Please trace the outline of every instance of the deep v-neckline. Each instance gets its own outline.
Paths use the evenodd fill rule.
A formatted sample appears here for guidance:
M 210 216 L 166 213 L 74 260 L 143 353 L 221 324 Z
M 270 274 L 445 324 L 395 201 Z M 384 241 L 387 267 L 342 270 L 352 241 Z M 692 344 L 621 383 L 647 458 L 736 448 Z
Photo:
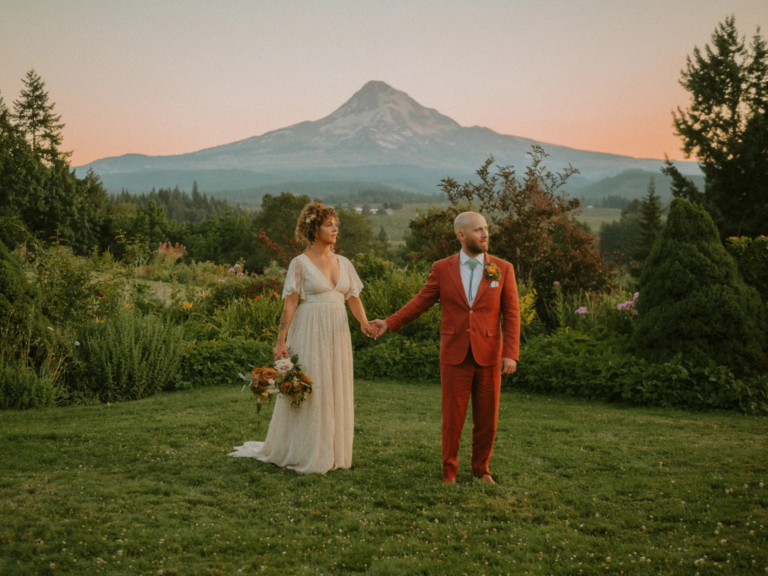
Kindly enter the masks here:
M 336 255 L 339 268 L 339 278 L 335 286 L 333 285 L 331 280 L 318 268 L 307 254 L 303 254 L 312 266 L 326 281 L 328 285 L 333 290 L 337 289 L 341 281 L 342 276 L 341 265 L 341 261 L 338 255 Z

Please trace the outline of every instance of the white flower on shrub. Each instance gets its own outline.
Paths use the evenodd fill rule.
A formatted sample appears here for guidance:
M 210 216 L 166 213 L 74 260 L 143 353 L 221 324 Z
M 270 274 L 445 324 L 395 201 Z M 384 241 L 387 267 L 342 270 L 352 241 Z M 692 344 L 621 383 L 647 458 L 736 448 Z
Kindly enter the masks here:
M 294 365 L 288 358 L 280 358 L 275 361 L 275 368 L 279 373 L 284 374 L 288 372 L 293 369 Z

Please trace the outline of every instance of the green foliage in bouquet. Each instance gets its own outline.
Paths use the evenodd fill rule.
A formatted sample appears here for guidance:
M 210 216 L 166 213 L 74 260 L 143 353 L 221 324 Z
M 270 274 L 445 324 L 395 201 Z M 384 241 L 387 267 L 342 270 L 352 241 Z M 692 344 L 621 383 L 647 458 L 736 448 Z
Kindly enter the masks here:
M 504 378 L 502 385 L 547 394 L 560 394 L 612 402 L 625 402 L 633 404 L 701 410 L 722 409 L 739 411 L 749 414 L 768 414 L 768 378 L 740 379 L 727 366 L 696 366 L 684 361 L 679 355 L 664 363 L 654 364 L 626 352 L 626 338 L 599 327 L 588 331 L 560 328 L 550 335 L 535 337 L 521 349 L 520 366 L 513 376 Z
M 69 380 L 68 386 L 71 392 L 98 397 L 102 402 L 133 400 L 149 396 L 161 391 L 173 390 L 178 380 L 182 351 L 186 348 L 181 327 L 168 325 L 154 315 L 142 316 L 139 312 L 131 310 L 85 329 L 80 337 L 81 345 L 78 349 L 78 369 Z
M 666 362 L 681 354 L 684 360 L 699 366 L 714 364 L 729 366 L 741 375 L 755 368 L 766 346 L 766 323 L 764 307 L 756 290 L 745 283 L 738 271 L 736 263 L 723 246 L 714 222 L 703 207 L 678 197 L 673 201 L 667 223 L 647 260 L 642 272 L 640 295 L 637 304 L 639 322 L 633 338 L 633 346 L 641 356 L 653 362 Z

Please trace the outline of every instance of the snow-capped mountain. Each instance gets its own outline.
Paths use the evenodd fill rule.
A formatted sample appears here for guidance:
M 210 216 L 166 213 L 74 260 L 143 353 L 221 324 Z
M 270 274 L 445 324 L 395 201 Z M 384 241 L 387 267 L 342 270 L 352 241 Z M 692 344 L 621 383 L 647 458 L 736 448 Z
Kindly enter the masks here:
M 215 174 L 221 188 L 238 189 L 287 180 L 367 180 L 391 184 L 404 174 L 420 174 L 430 179 L 433 191 L 440 177 L 472 174 L 491 153 L 502 164 L 512 164 L 522 169 L 534 140 L 501 134 L 483 127 L 463 127 L 450 118 L 420 104 L 406 94 L 380 81 L 370 81 L 337 110 L 317 121 L 308 121 L 229 144 L 176 156 L 148 156 L 133 154 L 99 160 L 88 165 L 112 188 L 133 181 L 162 186 L 174 185 L 167 178 L 187 180 L 182 174 Z M 633 168 L 658 172 L 661 161 L 585 151 L 549 144 L 542 144 L 549 155 L 548 167 L 559 169 L 570 163 L 581 171 L 582 178 L 593 182 Z M 680 163 L 681 171 L 694 174 L 699 172 L 695 163 Z

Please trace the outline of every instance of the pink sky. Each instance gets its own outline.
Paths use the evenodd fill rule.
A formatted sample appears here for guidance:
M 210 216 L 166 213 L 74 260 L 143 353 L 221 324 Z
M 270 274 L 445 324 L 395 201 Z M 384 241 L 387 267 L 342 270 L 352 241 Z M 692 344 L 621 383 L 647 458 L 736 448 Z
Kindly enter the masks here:
M 382 80 L 466 126 L 479 125 L 504 133 L 577 148 L 640 157 L 683 159 L 678 138 L 673 134 L 671 110 L 688 104 L 688 95 L 678 84 L 679 74 L 694 46 L 704 47 L 719 21 L 734 13 L 739 31 L 751 37 L 759 24 L 768 37 L 768 3 L 764 0 L 665 0 L 457 1 L 414 1 L 349 2 L 344 0 L 262 1 L 93 1 L 23 2 L 0 0 L 0 92 L 9 106 L 17 98 L 27 69 L 36 68 L 65 122 L 64 149 L 73 151 L 73 166 L 124 153 L 179 154 L 235 141 L 306 120 L 316 120 L 330 113 L 369 80 Z

